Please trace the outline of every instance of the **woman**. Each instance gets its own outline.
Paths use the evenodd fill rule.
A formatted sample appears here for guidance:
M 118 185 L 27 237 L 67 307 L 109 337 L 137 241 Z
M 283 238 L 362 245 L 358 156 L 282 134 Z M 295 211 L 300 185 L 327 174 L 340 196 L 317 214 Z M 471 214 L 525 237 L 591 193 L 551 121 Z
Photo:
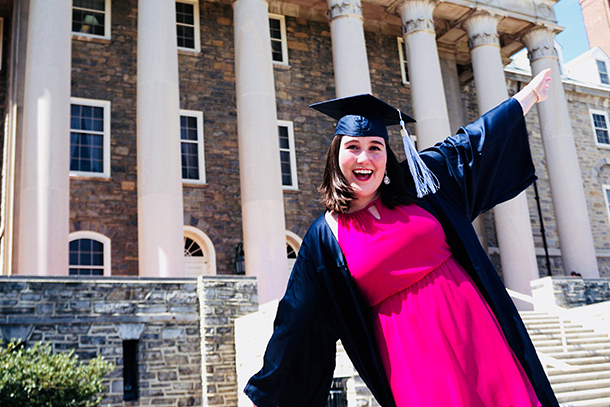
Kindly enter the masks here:
M 419 153 L 425 165 L 434 175 L 426 185 L 434 192 L 437 180 L 441 189 L 420 199 L 414 198 L 421 185 L 419 175 L 412 181 L 402 176 L 414 172 L 415 162 L 399 164 L 387 143 L 385 123 L 402 121 L 401 113 L 389 120 L 383 108 L 350 105 L 352 97 L 313 107 L 340 119 L 327 158 L 327 164 L 321 189 L 328 212 L 313 223 L 305 237 L 285 294 L 279 305 L 274 332 L 267 349 L 263 369 L 250 379 L 245 391 L 258 407 L 293 406 L 325 406 L 334 368 L 336 339 L 340 339 L 358 372 L 382 406 L 486 406 L 559 406 L 520 317 L 470 224 L 478 214 L 516 196 L 535 180 L 523 115 L 536 103 L 546 99 L 550 78 L 549 69 L 536 76 L 522 91 L 439 145 Z

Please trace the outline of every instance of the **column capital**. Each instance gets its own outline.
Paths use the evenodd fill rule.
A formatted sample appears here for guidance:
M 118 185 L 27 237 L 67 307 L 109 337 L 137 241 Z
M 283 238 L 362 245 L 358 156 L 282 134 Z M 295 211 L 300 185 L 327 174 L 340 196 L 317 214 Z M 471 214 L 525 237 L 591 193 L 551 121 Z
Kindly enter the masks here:
M 329 21 L 332 21 L 338 18 L 345 17 L 354 17 L 358 18 L 362 20 L 362 6 L 360 0 L 327 0 L 329 9 L 328 9 L 327 13 L 329 17 Z
M 468 36 L 468 45 L 470 50 L 482 45 L 493 45 L 498 46 L 500 45 L 499 38 L 497 31 L 497 26 L 501 17 L 485 11 L 477 11 L 463 22 L 463 27 Z
M 554 45 L 554 40 L 556 35 L 559 31 L 556 29 L 544 26 L 536 26 L 524 34 L 521 39 L 528 49 L 528 57 L 531 62 L 541 58 L 551 58 L 558 59 L 558 55 Z
M 433 17 L 433 12 L 438 2 L 437 0 L 405 0 L 397 6 L 397 8 L 402 20 L 402 29 L 403 35 L 420 30 L 427 30 L 435 33 L 435 29 Z

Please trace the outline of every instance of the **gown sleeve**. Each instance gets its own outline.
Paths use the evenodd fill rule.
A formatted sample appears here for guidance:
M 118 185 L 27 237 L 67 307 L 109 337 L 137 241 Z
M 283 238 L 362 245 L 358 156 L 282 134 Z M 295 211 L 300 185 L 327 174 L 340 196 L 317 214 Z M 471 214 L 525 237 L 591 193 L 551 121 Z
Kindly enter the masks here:
M 461 128 L 456 135 L 420 153 L 424 161 L 441 181 L 441 190 L 444 198 L 460 208 L 462 214 L 472 221 L 481 213 L 490 209 L 496 205 L 513 198 L 536 180 L 522 107 L 516 99 L 510 98 L 469 125 Z
M 266 349 L 263 368 L 250 379 L 244 391 L 257 407 L 296 406 L 325 406 L 334 371 L 336 347 L 338 336 L 335 323 L 330 310 L 320 288 L 320 280 L 315 265 L 307 256 L 307 247 L 303 244 L 289 280 L 286 292 L 279 304 L 274 326 L 274 332 Z

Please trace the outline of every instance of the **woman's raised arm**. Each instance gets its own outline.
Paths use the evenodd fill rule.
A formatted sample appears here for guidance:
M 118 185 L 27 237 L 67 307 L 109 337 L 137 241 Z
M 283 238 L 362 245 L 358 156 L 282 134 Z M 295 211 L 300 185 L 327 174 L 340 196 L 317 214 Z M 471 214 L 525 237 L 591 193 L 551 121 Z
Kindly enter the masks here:
M 547 99 L 549 86 L 551 79 L 550 74 L 552 69 L 548 68 L 537 75 L 519 92 L 513 96 L 522 106 L 524 116 L 529 111 L 534 104 L 541 102 Z

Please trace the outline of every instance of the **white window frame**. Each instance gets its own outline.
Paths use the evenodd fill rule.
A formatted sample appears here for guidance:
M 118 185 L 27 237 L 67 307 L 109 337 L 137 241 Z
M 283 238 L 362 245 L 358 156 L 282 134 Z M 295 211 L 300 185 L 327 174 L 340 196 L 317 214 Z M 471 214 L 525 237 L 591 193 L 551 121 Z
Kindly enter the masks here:
M 605 119 L 608 135 L 610 139 L 610 123 L 607 111 L 604 111 L 589 109 L 589 113 L 595 144 L 598 148 L 606 149 L 610 149 L 610 144 L 599 143 L 598 141 L 596 129 L 593 116 L 595 114 L 603 116 Z
M 204 127 L 203 112 L 199 111 L 188 110 L 180 109 L 180 116 L 195 117 L 197 121 L 197 132 L 198 138 L 197 142 L 198 146 L 199 170 L 199 180 L 187 179 L 182 179 L 183 184 L 206 184 L 205 158 L 204 135 Z M 182 139 L 180 140 L 181 146 L 183 142 L 191 143 L 193 142 L 187 141 L 183 141 Z
M 103 108 L 104 116 L 103 114 L 104 130 L 102 133 L 96 132 L 94 133 L 103 135 L 103 172 L 70 171 L 70 176 L 94 177 L 99 178 L 110 178 L 111 174 L 110 175 L 111 168 L 110 161 L 111 157 L 110 152 L 111 140 L 111 102 L 103 100 L 89 99 L 70 97 L 70 103 L 71 105 L 75 104 Z M 70 133 L 73 130 L 70 126 Z
M 291 121 L 277 120 L 278 132 L 278 142 L 279 140 L 279 126 L 286 127 L 288 130 L 288 137 L 289 147 L 288 149 L 284 149 L 280 147 L 279 151 L 288 151 L 289 153 L 291 169 L 292 185 L 282 185 L 283 190 L 298 190 L 297 166 L 296 163 L 296 153 L 294 137 L 294 133 L 293 122 Z
M 182 47 L 178 46 L 178 50 L 200 53 L 201 51 L 201 42 L 200 23 L 200 19 L 199 0 L 176 0 L 176 3 L 187 3 L 193 5 L 194 13 L 194 48 L 190 48 Z M 176 27 L 178 24 L 176 21 Z
M 404 84 L 408 84 L 410 83 L 407 77 L 407 72 L 408 66 L 406 70 L 405 68 L 405 64 L 407 64 L 407 61 L 405 53 L 405 46 L 404 39 L 401 37 L 397 37 L 397 41 L 399 57 L 400 66 L 402 83 Z
M 286 29 L 285 16 L 276 14 L 269 13 L 268 15 L 269 19 L 274 19 L 279 20 L 280 24 L 281 41 L 282 55 L 282 61 L 274 61 L 272 54 L 271 56 L 273 64 L 288 66 L 289 64 L 288 57 L 288 53 L 287 38 Z M 278 41 L 274 39 L 271 39 L 271 42 Z
M 104 253 L 103 257 L 104 259 L 103 274 L 104 277 L 111 276 L 111 239 L 105 235 L 92 231 L 77 231 L 69 234 L 69 243 L 75 240 L 84 239 L 89 239 L 97 241 L 103 244 L 104 249 Z M 92 268 L 85 266 L 75 266 L 69 265 L 68 268 Z M 79 275 L 74 277 L 80 277 Z
M 595 59 L 596 63 L 596 68 L 597 68 L 600 80 L 600 84 L 605 85 L 610 85 L 610 74 L 608 71 L 608 66 L 606 61 Z M 604 68 L 604 69 L 603 73 L 600 69 L 600 64 L 602 64 Z M 602 78 L 602 75 L 605 75 L 606 80 L 605 84 Z
M 103 36 L 92 34 L 76 32 L 72 32 L 72 35 L 76 37 L 80 37 L 99 38 L 104 39 L 111 40 L 111 0 L 105 0 L 104 21 L 104 34 Z M 72 1 L 71 13 L 75 8 Z M 70 24 L 72 24 L 72 15 L 71 17 Z M 98 9 L 94 11 L 99 12 Z

